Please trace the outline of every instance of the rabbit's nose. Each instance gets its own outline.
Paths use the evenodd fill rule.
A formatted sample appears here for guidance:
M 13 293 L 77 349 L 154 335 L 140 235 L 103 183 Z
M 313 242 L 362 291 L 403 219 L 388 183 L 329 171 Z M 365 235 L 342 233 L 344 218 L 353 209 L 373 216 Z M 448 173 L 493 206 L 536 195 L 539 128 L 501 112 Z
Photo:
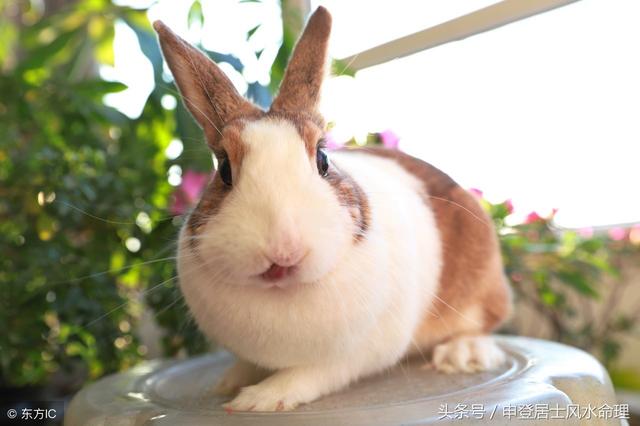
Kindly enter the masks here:
M 277 265 L 285 267 L 289 267 L 294 266 L 300 262 L 307 252 L 300 238 L 290 234 L 284 234 L 274 239 L 269 246 L 265 254 L 267 258 Z

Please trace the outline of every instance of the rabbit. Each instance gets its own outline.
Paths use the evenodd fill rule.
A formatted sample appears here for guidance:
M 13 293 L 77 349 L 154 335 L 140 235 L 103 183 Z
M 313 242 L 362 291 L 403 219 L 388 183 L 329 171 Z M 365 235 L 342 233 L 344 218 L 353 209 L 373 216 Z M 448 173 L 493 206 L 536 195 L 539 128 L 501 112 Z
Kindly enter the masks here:
M 326 151 L 324 139 L 325 122 L 317 107 L 325 69 L 332 15 L 320 6 L 314 11 L 295 47 L 278 93 L 267 112 L 244 99 L 217 65 L 159 21 L 153 22 L 164 56 L 187 108 L 201 127 L 207 143 L 218 161 L 217 171 L 179 233 L 177 262 L 180 287 L 193 317 L 204 334 L 237 355 L 237 362 L 222 377 L 215 391 L 233 398 L 223 406 L 230 411 L 286 411 L 347 387 L 360 378 L 388 369 L 407 356 L 431 354 L 432 360 L 424 365 L 443 373 L 475 372 L 500 368 L 506 355 L 488 334 L 509 316 L 511 302 L 494 227 L 474 197 L 437 168 L 399 151 L 371 148 Z

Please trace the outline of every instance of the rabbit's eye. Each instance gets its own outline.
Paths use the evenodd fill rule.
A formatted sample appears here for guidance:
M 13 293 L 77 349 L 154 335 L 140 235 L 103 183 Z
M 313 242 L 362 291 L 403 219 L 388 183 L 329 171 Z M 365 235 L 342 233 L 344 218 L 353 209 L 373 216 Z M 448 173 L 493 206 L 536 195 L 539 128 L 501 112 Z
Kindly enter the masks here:
M 326 177 L 328 173 L 327 173 L 329 165 L 328 160 L 327 154 L 325 153 L 323 149 L 319 148 L 317 149 L 316 162 L 319 174 L 324 177 Z
M 232 183 L 232 178 L 231 167 L 228 159 L 226 158 L 221 161 L 221 162 L 218 169 L 218 173 L 219 173 L 221 178 L 226 185 L 230 186 Z

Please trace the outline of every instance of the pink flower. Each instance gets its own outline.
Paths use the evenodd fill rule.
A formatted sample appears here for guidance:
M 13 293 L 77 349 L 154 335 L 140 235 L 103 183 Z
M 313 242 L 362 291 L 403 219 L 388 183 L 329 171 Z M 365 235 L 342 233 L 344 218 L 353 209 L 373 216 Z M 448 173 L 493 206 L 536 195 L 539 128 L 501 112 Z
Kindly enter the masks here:
M 331 131 L 328 131 L 325 135 L 324 139 L 326 148 L 329 150 L 335 150 L 343 147 L 344 144 L 342 142 L 338 142 Z
M 170 209 L 171 213 L 175 215 L 180 215 L 184 213 L 195 205 L 199 199 L 203 191 L 211 176 L 209 173 L 203 173 L 187 170 L 182 177 L 181 185 L 174 191 L 172 203 Z
M 210 177 L 210 173 L 203 173 L 187 170 L 183 176 L 180 188 L 186 197 L 186 201 L 190 204 L 195 203 L 199 198 Z
M 529 224 L 537 222 L 543 220 L 543 219 L 537 212 L 533 211 L 527 215 L 524 222 L 527 224 Z
M 506 209 L 508 213 L 508 214 L 512 214 L 514 210 L 514 207 L 511 199 L 507 199 L 504 203 Z
M 625 238 L 627 234 L 627 230 L 623 228 L 619 227 L 614 227 L 610 229 L 609 228 L 608 234 L 611 239 L 615 241 L 622 241 L 620 240 L 626 239 Z
M 378 134 L 381 140 L 384 147 L 391 149 L 398 149 L 399 145 L 399 138 L 397 134 L 390 130 L 386 130 Z
M 523 279 L 523 277 L 521 273 L 517 272 L 513 272 L 511 275 L 511 277 L 512 281 L 517 282 L 521 282 Z
M 580 228 L 578 231 L 578 233 L 581 237 L 586 238 L 590 238 L 593 236 L 594 232 L 593 228 L 589 227 L 584 227 L 586 228 Z
M 180 196 L 180 193 L 176 191 L 172 195 L 172 200 L 171 204 L 170 209 L 171 214 L 178 216 L 183 214 L 187 210 L 187 206 L 182 196 Z
M 468 191 L 479 199 L 482 199 L 483 197 L 483 193 L 480 189 L 474 188 L 469 188 Z

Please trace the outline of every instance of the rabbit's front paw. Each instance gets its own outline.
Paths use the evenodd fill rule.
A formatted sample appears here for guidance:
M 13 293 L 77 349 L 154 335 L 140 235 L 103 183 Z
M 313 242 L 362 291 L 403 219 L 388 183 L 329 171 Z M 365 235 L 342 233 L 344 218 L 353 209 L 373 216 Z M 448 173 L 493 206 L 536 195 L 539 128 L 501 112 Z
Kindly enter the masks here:
M 238 360 L 235 364 L 226 371 L 223 376 L 217 384 L 213 391 L 214 395 L 227 396 L 236 395 L 243 387 L 254 384 L 265 378 L 268 374 L 268 372 L 246 361 Z
M 261 383 L 259 384 L 242 388 L 237 397 L 222 406 L 228 411 L 263 411 L 267 412 L 280 411 L 286 411 L 293 410 L 299 403 L 285 391 Z
M 317 365 L 319 366 L 295 367 L 280 370 L 256 385 L 243 387 L 236 398 L 224 405 L 225 409 L 230 412 L 235 411 L 287 411 L 295 409 L 298 405 L 310 402 L 325 394 L 345 387 L 352 377 L 345 365 Z
M 494 370 L 501 366 L 506 360 L 506 356 L 503 350 L 497 345 L 492 337 L 488 336 L 460 336 L 444 343 L 438 345 L 434 348 L 432 365 L 437 371 L 449 374 L 456 373 L 471 373 Z

